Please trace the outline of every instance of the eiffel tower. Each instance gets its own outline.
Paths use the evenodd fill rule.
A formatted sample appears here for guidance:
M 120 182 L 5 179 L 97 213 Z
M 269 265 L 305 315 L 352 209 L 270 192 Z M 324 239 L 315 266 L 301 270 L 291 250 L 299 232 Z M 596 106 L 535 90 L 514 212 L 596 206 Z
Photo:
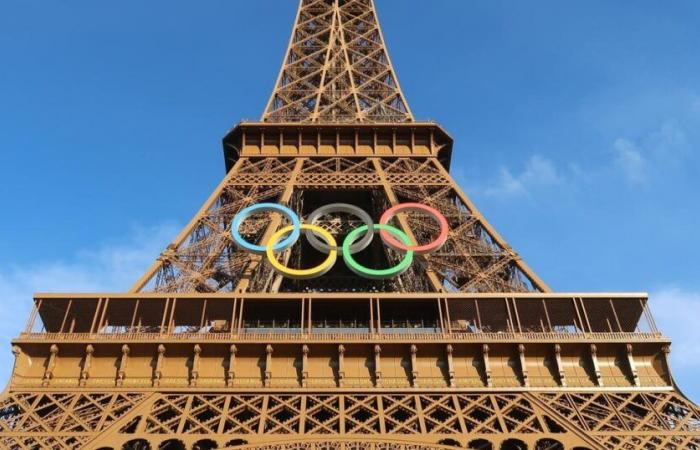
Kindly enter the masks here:
M 0 401 L 0 444 L 7 449 L 244 450 L 425 450 L 442 449 L 507 450 L 698 449 L 700 445 L 700 410 L 676 388 L 669 367 L 670 341 L 656 328 L 645 293 L 555 293 L 520 259 L 449 176 L 453 139 L 437 123 L 416 121 L 403 94 L 386 49 L 373 0 L 302 0 L 280 74 L 260 122 L 241 122 L 223 138 L 227 175 L 187 226 L 128 293 L 37 294 L 25 330 L 11 343 L 15 361 L 11 380 Z M 300 233 L 294 245 L 276 252 L 278 240 L 292 240 L 295 229 L 314 225 L 324 232 Z M 312 278 L 292 271 L 325 264 L 325 269 Z M 371 216 L 360 241 L 349 239 L 366 218 L 357 209 Z M 247 251 L 236 239 L 264 246 L 264 252 Z M 386 210 L 401 210 L 374 234 Z M 403 267 L 389 277 L 373 273 L 387 267 Z M 366 249 L 354 251 L 352 246 L 369 236 Z M 311 245 L 314 237 L 325 245 L 325 252 Z M 359 273 L 344 258 L 354 254 Z M 405 242 L 392 245 L 383 233 Z M 428 253 L 416 248 L 438 242 Z M 283 214 L 259 205 L 279 205 Z M 342 250 L 331 242 L 344 237 Z M 327 214 L 313 212 L 334 204 Z M 342 252 L 343 260 L 326 260 Z

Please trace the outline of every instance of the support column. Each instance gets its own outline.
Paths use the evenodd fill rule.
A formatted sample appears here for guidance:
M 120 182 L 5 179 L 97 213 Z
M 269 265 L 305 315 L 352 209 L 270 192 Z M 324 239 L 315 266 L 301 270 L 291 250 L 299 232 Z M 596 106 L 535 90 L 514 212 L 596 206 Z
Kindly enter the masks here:
M 202 351 L 200 345 L 196 344 L 194 347 L 193 352 L 194 352 L 189 383 L 191 387 L 196 387 L 199 376 L 199 367 L 201 351 Z
M 411 356 L 411 378 L 412 376 L 411 383 L 414 388 L 420 387 L 418 385 L 418 376 L 419 374 L 417 360 L 417 346 L 412 344 L 410 348 Z
M 42 383 L 42 386 L 49 386 L 52 379 L 56 364 L 56 361 L 59 349 L 56 344 L 52 344 L 50 348 L 50 354 L 48 362 L 45 371 Z
M 626 344 L 626 353 L 627 359 L 634 385 L 634 386 L 639 387 L 641 386 L 640 380 L 636 366 L 633 354 L 633 346 L 630 344 Z
M 92 356 L 94 352 L 94 348 L 90 343 L 86 348 L 86 352 L 82 369 L 81 370 L 80 377 L 79 386 L 84 387 L 86 384 L 89 377 L 89 374 L 92 361 Z
M 272 373 L 271 368 L 272 370 L 272 358 L 273 348 L 269 343 L 266 347 L 266 362 L 264 374 L 264 387 L 270 387 L 271 383 Z
M 453 179 L 443 165 L 436 159 L 432 162 L 444 179 L 449 180 L 449 184 L 456 194 L 468 209 L 471 216 L 477 219 L 478 222 L 499 246 L 514 257 L 514 261 L 517 266 L 533 283 L 535 287 L 544 292 L 552 292 L 549 287 L 523 260 L 516 255 L 507 243 L 491 225 L 476 207 L 476 206 Z
M 492 387 L 493 385 L 491 376 L 491 372 L 489 356 L 489 347 L 486 343 L 482 347 L 482 355 L 486 380 L 485 380 L 487 387 Z
M 557 367 L 557 371 L 559 378 L 559 382 L 561 387 L 567 387 L 567 383 L 564 369 L 561 356 L 561 347 L 559 344 L 555 344 L 554 347 L 555 358 L 555 362 Z
M 381 360 L 380 356 L 381 354 L 381 348 L 379 345 L 375 345 L 374 348 L 375 382 L 375 387 L 381 387 Z
M 302 350 L 302 367 L 301 378 L 302 387 L 307 387 L 308 383 L 308 359 L 309 349 L 308 345 L 303 345 Z
M 450 343 L 446 347 L 447 362 L 448 368 L 448 385 L 452 388 L 456 387 L 455 378 L 455 369 L 453 357 L 453 347 Z
M 32 332 L 37 315 L 42 302 L 43 301 L 39 299 L 39 300 L 34 302 L 33 308 L 25 328 L 25 333 L 30 333 Z
M 231 183 L 246 160 L 245 158 L 239 158 L 231 169 L 207 200 L 202 206 L 198 212 L 170 245 L 164 253 L 178 248 L 189 236 L 219 197 L 226 187 Z M 163 266 L 167 258 L 156 258 L 156 260 L 131 288 L 129 292 L 137 292 L 141 291 Z
M 153 386 L 156 387 L 160 386 L 160 382 L 162 378 L 162 369 L 164 361 L 166 349 L 164 345 L 160 344 L 157 349 L 158 356 L 157 357 L 155 370 L 154 371 Z
M 664 345 L 662 348 L 663 358 L 663 362 L 664 368 L 666 372 L 666 380 L 670 386 L 673 382 L 671 374 L 670 355 L 671 349 L 670 345 Z
M 231 344 L 230 349 L 230 353 L 228 365 L 227 378 L 226 383 L 228 387 L 232 387 L 234 383 L 235 377 L 235 373 L 236 355 L 238 350 L 236 345 Z
M 18 362 L 20 357 L 22 353 L 22 351 L 20 347 L 16 345 L 13 345 L 11 351 L 12 352 L 14 359 L 14 367 L 17 367 Z
M 130 351 L 129 345 L 124 344 L 121 349 L 122 353 L 119 366 L 116 383 L 117 386 L 120 387 L 123 385 L 124 380 L 126 376 L 126 371 L 128 362 L 128 358 Z
M 258 267 L 262 261 L 262 256 L 258 255 L 251 255 L 251 259 L 248 267 L 244 270 L 243 275 L 235 288 L 235 292 L 247 292 Z M 292 196 L 297 178 L 301 171 L 306 158 L 298 158 L 288 180 L 284 191 L 278 201 L 281 204 L 287 204 L 290 200 Z M 264 232 L 260 242 L 267 242 L 279 227 L 282 218 L 277 215 L 272 219 Z M 275 271 L 271 271 L 265 284 L 267 286 L 275 275 Z
M 525 347 L 523 344 L 519 344 L 518 347 L 519 360 L 521 369 L 521 375 L 522 373 L 524 387 L 530 387 L 530 383 L 528 374 L 527 363 L 525 353 Z
M 338 387 L 343 387 L 344 385 L 345 372 L 344 369 L 344 358 L 345 348 L 342 344 L 338 346 Z
M 595 344 L 591 344 L 590 349 L 592 362 L 596 380 L 599 387 L 604 387 L 604 384 L 602 374 L 599 363 L 597 357 L 597 347 Z
M 394 192 L 389 182 L 378 158 L 371 158 L 373 164 L 376 172 L 379 176 L 386 195 L 389 201 L 392 206 L 399 204 L 399 201 Z M 438 277 L 430 267 L 426 267 L 426 273 L 430 283 L 436 292 L 445 292 Z M 403 216 L 399 215 L 396 217 L 402 229 L 413 242 L 418 242 L 412 232 L 407 220 Z

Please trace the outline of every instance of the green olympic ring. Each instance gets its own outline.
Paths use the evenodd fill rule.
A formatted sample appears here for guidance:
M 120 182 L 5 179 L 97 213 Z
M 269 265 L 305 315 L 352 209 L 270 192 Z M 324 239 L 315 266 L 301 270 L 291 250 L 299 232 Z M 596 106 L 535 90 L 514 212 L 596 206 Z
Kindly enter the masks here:
M 420 203 L 404 203 L 393 206 L 383 214 L 379 224 L 373 224 L 370 216 L 356 206 L 342 203 L 335 203 L 318 209 L 310 214 L 308 224 L 302 224 L 298 215 L 286 206 L 269 203 L 264 203 L 246 207 L 236 215 L 232 222 L 231 233 L 234 244 L 245 251 L 266 255 L 275 272 L 288 278 L 303 279 L 315 278 L 328 272 L 335 263 L 337 253 L 342 253 L 343 259 L 348 268 L 354 273 L 365 278 L 380 280 L 398 276 L 406 272 L 413 262 L 415 254 L 425 255 L 435 252 L 444 245 L 448 236 L 449 226 L 446 218 L 436 209 Z M 238 229 L 243 221 L 255 213 L 270 212 L 279 212 L 288 217 L 292 224 L 276 232 L 266 245 L 256 245 L 245 240 Z M 387 223 L 398 213 L 412 211 L 427 213 L 439 224 L 440 233 L 432 242 L 423 245 L 415 244 L 405 232 Z M 275 259 L 274 254 L 287 249 L 294 245 L 301 234 L 302 228 L 313 248 L 319 251 L 328 253 L 329 257 L 319 266 L 309 269 L 293 269 L 285 266 Z M 377 229 L 383 243 L 400 254 L 404 254 L 402 260 L 395 266 L 383 269 L 375 269 L 367 267 L 357 262 L 353 255 L 365 249 L 371 242 Z M 342 246 L 338 247 L 331 233 L 315 225 L 318 218 L 333 212 L 339 212 L 353 215 L 361 219 L 365 224 L 349 232 L 343 242 Z
M 391 278 L 402 274 L 409 268 L 413 261 L 414 251 L 407 251 L 403 259 L 396 266 L 385 269 L 374 269 L 366 267 L 358 263 L 354 258 L 350 250 L 350 246 L 353 245 L 361 233 L 365 233 L 369 230 L 367 224 L 355 229 L 348 234 L 345 239 L 342 246 L 343 251 L 342 253 L 343 259 L 347 266 L 356 274 L 368 278 L 377 280 Z M 382 230 L 387 231 L 395 235 L 408 246 L 413 245 L 411 239 L 401 230 L 390 225 L 374 224 L 373 230 Z

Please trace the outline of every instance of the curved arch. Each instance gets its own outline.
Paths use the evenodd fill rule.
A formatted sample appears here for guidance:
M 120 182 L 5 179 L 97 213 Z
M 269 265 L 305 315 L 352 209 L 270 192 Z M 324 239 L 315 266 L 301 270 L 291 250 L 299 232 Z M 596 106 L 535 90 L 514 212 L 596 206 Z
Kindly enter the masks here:
M 467 445 L 467 449 L 470 450 L 493 450 L 493 445 L 490 441 L 483 439 L 477 439 L 470 441 Z
M 171 439 L 164 441 L 159 445 L 158 450 L 186 450 L 186 446 L 185 446 L 184 442 L 181 441 L 177 439 Z
M 509 439 L 501 443 L 500 450 L 528 450 L 527 444 L 521 440 L 517 439 Z
M 371 440 L 359 440 L 345 441 L 346 447 L 353 450 L 371 450 L 374 448 L 390 448 L 393 450 L 455 450 L 454 446 L 443 445 L 438 443 L 434 444 L 383 440 Z M 279 450 L 302 449 L 306 448 L 306 444 L 314 443 L 317 450 L 338 450 L 338 440 L 333 441 L 312 439 L 312 440 L 287 441 L 265 444 L 234 446 L 229 445 L 234 441 L 230 441 L 220 450 Z M 389 447 L 376 447 L 376 443 L 386 445 Z
M 564 450 L 564 447 L 562 443 L 554 439 L 545 438 L 537 441 L 535 445 L 535 450 Z
M 218 449 L 218 444 L 216 441 L 209 439 L 202 439 L 193 444 L 192 450 L 213 450 Z
M 225 447 L 238 447 L 248 445 L 248 441 L 247 441 L 243 439 L 234 439 L 230 441 L 228 441 L 225 445 Z
M 127 442 L 122 446 L 122 450 L 152 450 L 151 446 L 146 439 L 135 439 Z
M 459 441 L 452 439 L 444 439 L 438 442 L 441 445 L 456 447 L 461 447 L 461 443 Z

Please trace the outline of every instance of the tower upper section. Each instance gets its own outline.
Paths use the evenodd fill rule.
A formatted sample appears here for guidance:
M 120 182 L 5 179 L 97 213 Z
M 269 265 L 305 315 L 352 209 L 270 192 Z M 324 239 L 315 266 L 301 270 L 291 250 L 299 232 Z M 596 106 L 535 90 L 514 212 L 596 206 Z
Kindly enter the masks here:
M 373 0 L 301 0 L 295 24 L 285 58 L 273 92 L 262 117 L 262 122 L 279 123 L 390 123 L 413 122 L 413 116 L 402 92 L 389 57 L 378 20 Z

